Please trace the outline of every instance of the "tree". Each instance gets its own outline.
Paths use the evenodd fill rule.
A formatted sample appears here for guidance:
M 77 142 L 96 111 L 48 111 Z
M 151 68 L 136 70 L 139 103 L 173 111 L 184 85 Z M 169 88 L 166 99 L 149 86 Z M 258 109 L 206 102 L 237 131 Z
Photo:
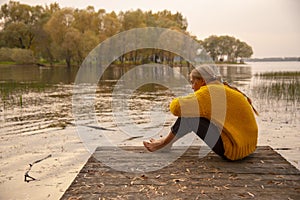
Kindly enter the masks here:
M 174 14 L 167 10 L 154 13 L 152 11 L 144 12 L 140 9 L 123 12 L 116 14 L 115 12 L 107 13 L 104 9 L 100 9 L 96 12 L 93 6 L 89 6 L 85 9 L 61 8 L 58 3 L 54 3 L 44 6 L 32 6 L 13 1 L 10 2 L 1 6 L 0 15 L 0 46 L 5 49 L 10 48 L 29 49 L 25 52 L 33 52 L 33 55 L 40 60 L 47 60 L 51 65 L 56 61 L 60 62 L 64 60 L 68 66 L 75 63 L 80 64 L 90 51 L 100 42 L 120 32 L 134 28 L 153 27 L 161 27 L 179 31 L 186 34 L 187 25 L 187 21 L 180 12 Z M 122 63 L 125 59 L 136 63 L 144 61 L 156 61 L 172 63 L 175 55 L 171 52 L 166 52 L 155 49 L 147 49 L 143 50 L 138 50 L 128 53 L 120 58 Z M 26 51 L 17 51 L 21 53 Z
M 72 27 L 72 23 L 74 22 L 74 10 L 69 8 L 65 8 L 67 9 L 62 9 L 52 14 L 51 18 L 49 20 L 45 25 L 44 27 L 46 32 L 50 35 L 52 42 L 50 47 L 54 57 L 58 60 L 64 59 L 65 60 L 68 67 L 70 67 L 72 58 L 74 55 L 74 53 L 71 53 L 75 50 L 72 48 L 76 48 L 79 46 L 75 46 L 72 44 L 76 44 L 80 38 L 80 37 L 77 30 Z
M 4 45 L 11 48 L 18 47 L 16 48 L 30 49 L 32 46 L 36 35 L 34 30 L 36 25 L 40 19 L 44 11 L 43 7 L 37 6 L 32 7 L 28 5 L 22 4 L 18 2 L 10 1 L 9 3 L 1 6 L 0 18 L 2 18 L 3 22 L 3 27 L 2 36 L 5 41 Z
M 187 28 L 187 20 L 183 17 L 181 13 L 178 12 L 174 14 L 170 13 L 172 12 L 167 10 L 162 10 L 164 11 L 161 11 L 156 14 L 155 13 L 157 23 L 156 23 L 158 27 L 167 28 L 177 28 L 180 30 L 184 30 L 184 32 Z
M 84 34 L 80 33 L 80 37 L 78 40 L 78 46 L 73 49 L 76 50 L 74 60 L 77 64 L 78 65 L 80 65 L 92 49 L 94 49 L 99 42 L 99 37 L 93 32 L 89 30 L 82 33 Z
M 121 28 L 121 24 L 122 25 L 119 20 L 118 17 L 115 12 L 112 12 L 105 15 L 104 15 L 103 19 L 103 23 L 102 32 L 106 37 L 110 37 L 120 32 Z
M 4 45 L 7 47 L 12 48 L 23 48 L 21 49 L 29 48 L 33 38 L 27 26 L 22 22 L 15 22 L 6 26 L 5 30 L 2 32 L 2 36 L 4 41 Z
M 153 11 L 148 11 L 144 13 L 145 16 L 145 20 L 146 26 L 151 27 L 157 27 L 158 25 L 157 16 L 156 16 L 151 12 Z
M 202 42 L 203 47 L 211 57 L 213 61 L 217 61 L 218 57 L 221 53 L 219 42 L 219 37 L 215 35 L 213 35 L 203 40 L 203 44 Z
M 239 58 L 243 59 L 244 58 L 248 58 L 252 56 L 253 52 L 252 47 L 247 44 L 248 43 L 242 42 L 239 40 L 237 40 L 237 49 L 234 55 L 235 56 L 235 60 L 237 60 Z
M 84 57 L 82 50 L 80 47 L 81 39 L 82 34 L 79 30 L 72 27 L 69 27 L 66 32 L 65 35 L 65 37 L 62 44 L 61 45 L 63 52 L 62 52 L 68 67 L 72 66 L 71 65 L 72 58 L 78 65 L 83 61 Z
M 213 35 L 203 40 L 202 44 L 204 48 L 209 54 L 213 60 L 214 61 L 218 61 L 219 58 L 223 60 L 226 55 L 228 61 L 231 62 L 236 62 L 238 58 L 246 58 L 250 57 L 253 53 L 252 48 L 247 44 L 231 36 L 217 36 Z
M 59 6 L 55 3 L 56 4 L 50 4 L 50 6 L 47 6 L 34 27 L 34 32 L 35 36 L 32 50 L 33 49 L 35 53 L 38 58 L 43 59 L 47 61 L 52 65 L 54 64 L 55 58 L 54 59 L 53 53 L 51 49 L 51 44 L 52 40 L 50 35 L 49 34 L 44 28 L 45 24 L 48 22 L 51 17 L 51 15 L 55 12 L 59 10 Z
M 74 20 L 73 27 L 77 29 L 82 33 L 83 33 L 86 31 L 93 31 L 98 32 L 97 27 L 94 27 L 94 23 L 95 19 L 97 16 L 95 12 L 93 7 L 90 6 L 85 9 L 80 10 L 76 9 L 74 12 Z
M 1 6 L 0 18 L 1 18 L 4 20 L 5 24 L 5 26 L 11 23 L 19 22 L 23 22 L 27 25 L 31 18 L 29 17 L 32 15 L 30 6 L 25 4 L 20 4 L 19 2 L 11 1 L 7 4 L 5 4 Z
M 224 56 L 227 56 L 227 60 L 230 62 L 234 62 L 234 53 L 236 50 L 236 39 L 234 37 L 228 36 L 219 36 L 218 41 L 218 45 L 220 50 L 219 55 L 223 61 L 224 60 Z
M 47 4 L 45 9 L 46 11 L 46 12 L 51 14 L 51 15 L 56 12 L 60 10 L 60 8 L 59 4 L 55 2 L 56 3 L 52 3 L 48 6 Z
M 126 11 L 122 17 L 122 30 L 129 30 L 135 28 L 141 28 L 146 27 L 145 20 L 145 16 L 142 10 L 138 9 L 135 11 Z

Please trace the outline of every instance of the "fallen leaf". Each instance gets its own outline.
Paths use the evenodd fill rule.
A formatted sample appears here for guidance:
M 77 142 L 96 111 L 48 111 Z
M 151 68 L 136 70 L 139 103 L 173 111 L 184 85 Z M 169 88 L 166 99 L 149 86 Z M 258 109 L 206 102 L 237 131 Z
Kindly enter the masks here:
M 250 192 L 247 192 L 249 196 L 254 197 L 256 196 Z
M 105 186 L 105 184 L 104 183 L 100 183 L 96 185 L 98 186 L 97 187 L 101 188 Z
M 224 189 L 228 190 L 231 189 L 227 186 L 229 186 L 229 184 L 225 184 L 227 185 L 223 186 Z

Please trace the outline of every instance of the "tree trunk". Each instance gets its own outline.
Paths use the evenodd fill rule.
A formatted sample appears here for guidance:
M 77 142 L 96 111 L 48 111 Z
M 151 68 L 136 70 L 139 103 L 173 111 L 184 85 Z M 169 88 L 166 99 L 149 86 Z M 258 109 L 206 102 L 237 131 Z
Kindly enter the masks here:
M 48 56 L 50 64 L 50 66 L 53 66 L 54 60 L 54 58 L 51 52 L 50 48 L 46 47 L 46 49 Z
M 70 57 L 69 52 L 67 52 L 67 55 L 65 59 L 68 69 L 69 68 L 71 67 L 71 55 Z
M 68 68 L 72 67 L 71 66 L 71 59 L 70 58 L 66 58 L 66 60 L 65 60 Z
M 23 43 L 23 41 L 21 37 L 19 37 L 19 42 L 22 49 L 25 49 L 25 47 Z

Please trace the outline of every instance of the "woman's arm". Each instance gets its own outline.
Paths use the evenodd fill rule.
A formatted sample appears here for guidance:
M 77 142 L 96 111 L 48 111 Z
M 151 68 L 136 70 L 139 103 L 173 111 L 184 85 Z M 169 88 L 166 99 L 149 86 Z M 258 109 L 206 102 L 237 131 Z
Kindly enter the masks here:
M 170 110 L 173 115 L 180 117 L 180 116 L 187 117 L 196 117 L 200 116 L 199 102 L 198 99 L 195 94 L 190 94 L 190 95 L 183 97 L 174 98 L 170 104 Z

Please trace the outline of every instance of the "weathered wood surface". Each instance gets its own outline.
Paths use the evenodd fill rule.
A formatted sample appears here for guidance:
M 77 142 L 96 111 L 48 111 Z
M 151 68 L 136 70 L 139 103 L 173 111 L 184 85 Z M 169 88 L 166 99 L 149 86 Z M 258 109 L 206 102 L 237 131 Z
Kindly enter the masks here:
M 290 164 L 270 147 L 263 146 L 258 148 L 252 155 L 245 159 L 233 162 L 227 161 L 212 153 L 203 158 L 199 158 L 199 147 L 190 147 L 179 159 L 167 166 L 156 171 L 141 173 L 120 172 L 109 167 L 100 162 L 97 158 L 97 154 L 105 155 L 108 159 L 116 152 L 114 148 L 110 147 L 104 147 L 98 148 L 85 165 L 62 197 L 61 200 L 82 199 L 178 199 L 269 199 L 280 199 L 295 200 L 300 199 L 300 171 Z M 126 150 L 137 153 L 141 157 L 147 153 L 142 147 L 127 147 Z M 126 158 L 124 157 L 124 162 L 117 160 L 120 165 L 126 166 Z M 161 153 L 162 159 L 170 153 Z

